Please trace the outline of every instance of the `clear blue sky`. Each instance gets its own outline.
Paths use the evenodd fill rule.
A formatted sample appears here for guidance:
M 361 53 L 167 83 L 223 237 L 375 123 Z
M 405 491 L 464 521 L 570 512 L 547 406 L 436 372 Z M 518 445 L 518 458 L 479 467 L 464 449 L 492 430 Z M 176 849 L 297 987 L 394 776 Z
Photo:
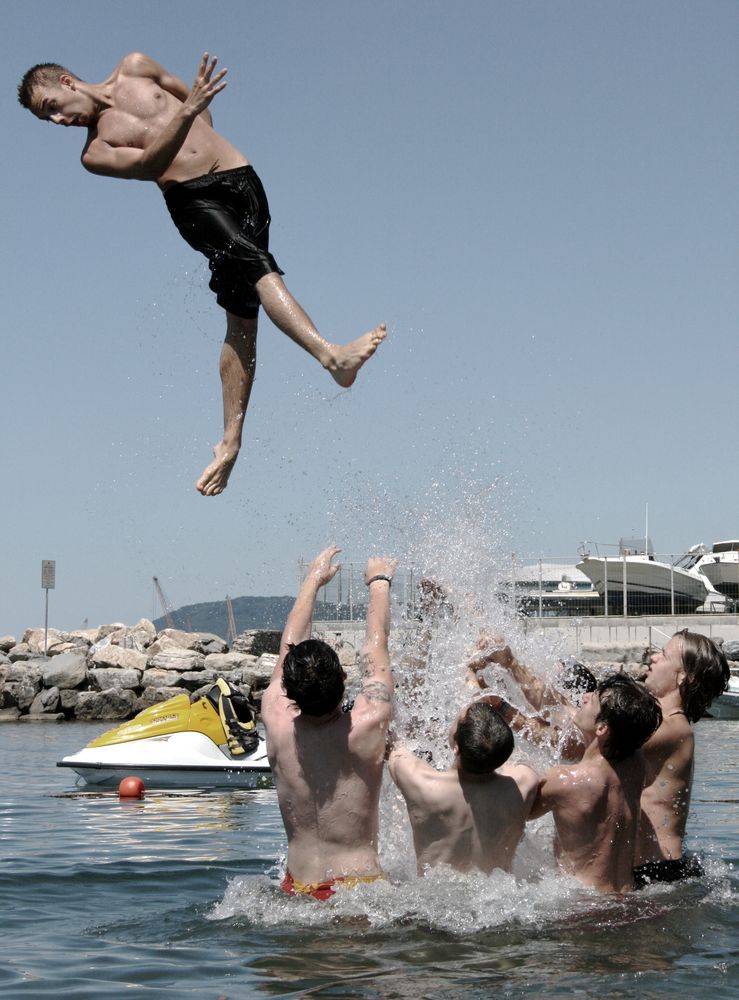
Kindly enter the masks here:
M 295 592 L 295 562 L 334 538 L 359 558 L 372 546 L 414 559 L 434 533 L 443 535 L 448 502 L 497 482 L 489 528 L 520 554 L 572 556 L 583 539 L 609 542 L 642 529 L 646 501 L 656 550 L 666 552 L 739 534 L 737 458 L 737 4 L 733 2 L 462 2 L 359 0 L 191 3 L 89 0 L 66 4 L 31 1 L 4 7 L 2 46 L 3 157 L 2 552 L 0 635 L 43 621 L 40 560 L 58 561 L 49 623 L 65 628 L 152 615 L 151 575 L 158 574 L 174 606 L 233 595 Z M 291 288 L 330 339 L 345 340 L 385 319 L 390 337 L 351 392 L 339 394 L 320 368 L 262 319 L 257 378 L 240 461 L 223 497 L 204 499 L 193 488 L 222 427 L 217 363 L 224 320 L 208 290 L 206 264 L 178 238 L 155 185 L 93 177 L 78 162 L 84 133 L 39 123 L 17 105 L 14 91 L 23 72 L 36 61 L 59 61 L 89 81 L 100 82 L 126 52 L 142 49 L 189 82 L 205 48 L 229 68 L 229 85 L 212 106 L 215 125 L 246 153 L 266 183 L 273 215 L 272 248 Z

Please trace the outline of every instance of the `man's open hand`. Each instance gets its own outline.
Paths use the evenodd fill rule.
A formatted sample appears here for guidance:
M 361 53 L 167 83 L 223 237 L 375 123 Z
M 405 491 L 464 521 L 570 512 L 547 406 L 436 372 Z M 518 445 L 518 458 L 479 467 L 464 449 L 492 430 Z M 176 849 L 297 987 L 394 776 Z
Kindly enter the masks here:
M 331 581 L 340 568 L 340 563 L 332 564 L 332 560 L 342 550 L 335 545 L 331 545 L 320 552 L 313 560 L 309 566 L 307 575 L 319 588 Z
M 214 77 L 213 75 L 217 62 L 217 57 L 210 58 L 207 51 L 203 56 L 194 82 L 189 94 L 183 104 L 197 116 L 208 107 L 215 95 L 225 88 L 226 82 L 221 82 L 227 73 L 226 69 L 220 70 Z

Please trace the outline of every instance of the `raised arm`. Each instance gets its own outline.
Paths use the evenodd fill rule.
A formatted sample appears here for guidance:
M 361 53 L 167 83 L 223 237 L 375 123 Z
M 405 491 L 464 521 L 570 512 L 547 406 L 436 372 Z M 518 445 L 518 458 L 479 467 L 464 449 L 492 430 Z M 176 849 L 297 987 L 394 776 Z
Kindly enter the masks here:
M 392 702 L 392 677 L 388 647 L 390 623 L 390 588 L 397 561 L 386 557 L 369 558 L 365 572 L 365 579 L 369 592 L 369 599 L 366 628 L 366 637 L 362 655 L 364 667 L 362 686 L 355 705 L 358 709 L 366 708 L 365 702 L 375 709 L 384 711 L 389 719 Z
M 171 120 L 164 127 L 156 138 L 144 149 L 113 145 L 97 135 L 90 140 L 83 151 L 82 162 L 85 168 L 92 173 L 123 178 L 143 180 L 157 180 L 168 168 L 181 148 L 196 118 L 208 107 L 214 96 L 227 85 L 222 82 L 226 69 L 212 76 L 217 60 L 206 53 L 202 59 L 193 86 Z
M 324 549 L 314 558 L 300 587 L 294 605 L 288 617 L 282 634 L 279 655 L 273 672 L 268 690 L 275 687 L 281 690 L 283 663 L 290 647 L 311 638 L 313 610 L 319 590 L 333 578 L 340 568 L 340 564 L 331 562 L 341 550 L 333 545 Z

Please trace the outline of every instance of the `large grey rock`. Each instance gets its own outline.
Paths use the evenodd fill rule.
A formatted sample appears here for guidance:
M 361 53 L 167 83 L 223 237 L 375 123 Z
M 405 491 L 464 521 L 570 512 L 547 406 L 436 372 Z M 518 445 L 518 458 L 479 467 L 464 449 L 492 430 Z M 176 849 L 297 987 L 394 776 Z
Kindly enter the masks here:
M 134 649 L 126 649 L 120 646 L 109 644 L 99 648 L 92 654 L 91 663 L 96 667 L 108 667 L 143 671 L 147 665 L 147 655 Z
M 43 675 L 43 670 L 32 662 L 26 661 L 17 661 L 3 668 L 5 678 L 7 682 L 27 682 L 37 685 L 37 691 L 41 687 Z
M 205 686 L 208 690 L 212 685 L 217 675 L 215 671 L 205 670 L 199 671 L 188 671 L 180 675 L 180 682 L 181 686 L 190 691 L 194 691 L 199 688 Z
M 67 652 L 81 652 L 85 655 L 90 645 L 81 640 L 63 640 L 48 646 L 48 657 L 55 657 Z
M 227 643 L 219 637 L 208 642 L 203 642 L 201 650 L 206 656 L 209 654 L 218 654 L 227 651 L 228 647 Z
M 231 651 L 232 652 L 210 654 L 205 657 L 204 666 L 205 670 L 212 670 L 218 672 L 229 671 L 239 669 L 251 668 L 256 665 L 258 658 L 252 655 Z
M 28 711 L 41 689 L 41 684 L 39 679 L 35 684 L 31 678 L 27 681 L 17 682 L 6 682 L 3 690 L 9 692 L 18 708 L 24 711 Z
M 276 654 L 263 653 L 258 659 L 257 663 L 250 670 L 254 675 L 257 688 L 264 688 L 269 684 L 278 658 Z
M 111 689 L 100 692 L 79 692 L 75 710 L 76 718 L 84 720 L 102 720 L 125 719 L 133 715 L 136 698 L 132 690 L 125 689 L 117 690 Z
M 16 645 L 16 641 L 14 637 L 9 635 L 4 636 L 0 637 L 0 649 L 3 653 L 7 653 L 10 649 Z
M 95 642 L 98 632 L 98 628 L 87 628 L 85 629 L 78 629 L 69 631 L 66 635 L 70 641 L 78 640 L 87 644 L 88 647 Z
M 202 652 L 205 646 L 209 646 L 209 652 L 218 651 L 225 651 L 228 647 L 226 642 L 220 637 L 213 633 L 197 632 L 188 632 L 176 629 L 164 629 L 159 633 L 157 644 L 162 651 L 166 651 L 173 647 L 195 651 Z
M 237 636 L 232 645 L 232 651 L 249 653 L 258 657 L 264 653 L 279 654 L 281 632 L 273 630 L 255 630 L 243 631 Z
M 141 687 L 147 687 L 164 688 L 183 687 L 181 675 L 175 672 L 153 668 L 148 668 L 142 673 L 141 680 Z
M 33 716 L 48 713 L 55 713 L 58 709 L 60 705 L 60 693 L 57 687 L 42 689 L 34 699 L 29 710 L 29 714 Z
M 103 667 L 89 670 L 87 675 L 91 689 L 99 691 L 110 689 L 137 689 L 141 683 L 142 671 L 128 668 L 110 668 Z
M 46 687 L 51 687 L 55 686 L 61 689 L 77 688 L 85 682 L 87 674 L 87 666 L 85 653 L 69 651 L 61 654 L 53 658 L 43 669 L 43 682 Z
M 32 628 L 25 631 L 22 642 L 27 645 L 30 652 L 43 654 L 45 650 L 45 630 L 42 628 Z M 64 641 L 61 630 L 49 628 L 47 638 L 48 646 Z
M 68 715 L 74 715 L 80 695 L 84 693 L 78 690 L 72 689 L 60 689 L 60 708 Z
M 12 649 L 8 651 L 8 658 L 13 662 L 28 660 L 32 655 L 27 643 L 20 643 L 15 645 Z
M 6 653 L 0 652 L 0 666 L 8 664 L 12 662 Z
M 739 660 L 739 640 L 726 640 L 722 645 L 723 652 L 728 660 L 735 661 Z
M 155 627 L 149 619 L 142 618 L 133 626 L 120 629 L 110 633 L 109 637 L 112 644 L 121 646 L 128 649 L 134 649 L 143 653 L 156 639 L 157 635 Z
M 110 623 L 112 624 L 100 625 L 94 634 L 93 644 L 99 643 L 111 635 L 111 634 L 126 628 L 125 623 Z
M 155 669 L 171 670 L 183 673 L 189 671 L 200 670 L 204 668 L 205 657 L 200 653 L 182 648 L 172 647 L 165 652 L 161 652 L 149 659 L 149 665 Z

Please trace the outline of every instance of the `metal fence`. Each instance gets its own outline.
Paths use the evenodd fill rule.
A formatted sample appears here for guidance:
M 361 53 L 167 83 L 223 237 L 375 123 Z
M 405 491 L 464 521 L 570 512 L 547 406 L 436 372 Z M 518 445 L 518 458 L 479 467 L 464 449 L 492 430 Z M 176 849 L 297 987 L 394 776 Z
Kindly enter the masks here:
M 661 554 L 630 551 L 622 545 L 584 547 L 578 557 L 523 556 L 513 552 L 491 569 L 490 592 L 500 601 L 514 606 L 518 614 L 529 617 L 625 616 L 738 613 L 739 603 L 733 595 L 739 591 L 739 566 L 736 583 L 717 591 L 701 571 L 701 559 L 706 550 L 680 554 Z M 364 562 L 344 559 L 336 576 L 319 594 L 315 617 L 328 621 L 363 621 L 366 615 L 367 593 L 363 578 Z M 391 594 L 394 610 L 415 618 L 421 606 L 420 582 L 425 576 L 419 569 L 411 568 L 396 573 Z M 298 569 L 298 583 L 304 578 L 308 563 L 301 560 Z

